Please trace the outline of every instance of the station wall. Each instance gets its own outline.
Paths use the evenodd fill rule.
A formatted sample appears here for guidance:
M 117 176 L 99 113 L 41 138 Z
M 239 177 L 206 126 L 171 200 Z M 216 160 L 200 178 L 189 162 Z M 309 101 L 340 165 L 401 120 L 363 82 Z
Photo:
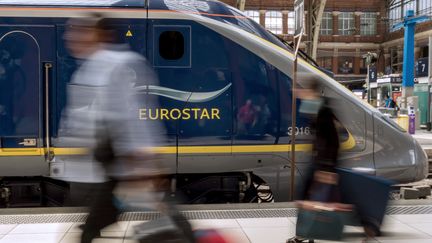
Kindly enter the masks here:
M 356 86 L 362 86 L 367 72 L 367 68 L 361 56 L 369 52 L 374 52 L 378 54 L 377 71 L 383 74 L 387 72 L 398 73 L 402 72 L 403 36 L 403 30 L 392 31 L 390 27 L 392 23 L 389 14 L 389 10 L 386 6 L 386 1 L 378 0 L 328 0 L 325 11 L 326 23 L 322 22 L 320 39 L 319 41 L 317 62 L 334 73 L 337 80 Z M 292 22 L 293 1 L 279 0 L 247 0 L 245 9 L 259 15 L 259 23 L 278 34 L 288 41 L 292 40 Z M 427 37 L 432 34 L 432 25 L 430 21 L 417 26 L 416 33 L 416 58 L 425 57 L 427 53 Z M 223 0 L 223 2 L 235 6 L 238 0 Z M 425 14 L 432 15 L 432 9 Z M 282 14 L 275 14 L 278 10 Z M 276 24 L 279 20 L 280 26 Z M 306 5 L 309 0 L 305 0 Z

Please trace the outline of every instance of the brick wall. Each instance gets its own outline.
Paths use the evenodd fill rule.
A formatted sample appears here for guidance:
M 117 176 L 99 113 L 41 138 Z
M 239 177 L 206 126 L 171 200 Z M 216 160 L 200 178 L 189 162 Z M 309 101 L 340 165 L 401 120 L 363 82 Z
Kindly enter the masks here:
M 355 0 L 328 0 L 327 3 L 326 8 L 336 11 L 376 11 L 385 5 L 383 0 L 361 0 L 363 1 Z M 293 9 L 294 0 L 246 0 L 246 9 L 276 9 L 280 10 Z M 223 0 L 221 1 L 233 6 L 236 4 L 236 0 Z M 307 6 L 308 0 L 305 0 L 306 8 Z
M 395 48 L 401 49 L 404 45 L 400 43 L 403 38 L 403 30 L 389 33 L 388 24 L 385 20 L 387 16 L 385 1 L 381 0 L 327 0 L 326 11 L 333 12 L 333 35 L 320 36 L 318 53 L 325 53 L 327 58 L 331 56 L 333 65 L 332 69 L 335 74 L 343 79 L 344 76 L 364 76 L 361 71 L 360 65 L 362 65 L 361 56 L 369 51 L 375 52 L 381 54 L 378 63 L 378 72 L 384 72 L 385 67 L 389 65 L 389 57 L 390 49 Z M 246 10 L 261 10 L 261 24 L 265 25 L 265 10 L 286 10 L 293 11 L 293 0 L 246 0 Z M 373 36 L 363 36 L 359 34 L 360 22 L 360 14 L 363 12 L 373 12 L 378 13 L 377 18 L 377 34 Z M 343 36 L 338 34 L 338 12 L 357 12 L 355 20 L 355 26 L 357 30 L 351 35 Z M 353 67 L 354 73 L 349 75 L 340 74 L 338 68 L 340 53 L 343 52 L 345 56 L 351 54 L 354 59 Z M 418 33 L 432 30 L 432 25 L 430 21 L 417 26 L 416 31 Z M 224 2 L 234 6 L 237 0 L 221 0 Z M 283 37 L 289 41 L 292 37 L 285 34 Z M 425 40 L 417 40 L 419 44 L 424 45 Z M 284 29 L 286 34 L 286 24 L 284 23 Z M 284 14 L 284 22 L 287 20 Z M 304 0 L 307 5 L 308 0 Z M 349 48 L 350 44 L 354 47 Z M 319 59 L 321 54 L 318 54 Z

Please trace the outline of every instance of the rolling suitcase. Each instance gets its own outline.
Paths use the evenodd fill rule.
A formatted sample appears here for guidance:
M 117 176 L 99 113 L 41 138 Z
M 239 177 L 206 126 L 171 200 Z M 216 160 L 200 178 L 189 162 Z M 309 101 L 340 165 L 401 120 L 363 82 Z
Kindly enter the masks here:
M 334 240 L 339 240 L 342 238 L 346 214 L 351 213 L 352 209 L 351 205 L 340 203 L 340 198 L 339 177 L 336 173 L 322 170 L 316 170 L 311 183 L 308 189 L 307 201 L 299 201 L 298 204 L 299 208 L 298 213 L 296 231 L 296 237 L 299 237 L 307 239 Z
M 389 193 L 393 182 L 382 178 L 364 174 L 345 169 L 338 169 L 338 173 L 340 177 L 340 185 L 342 196 L 342 202 L 355 205 L 356 212 L 362 224 L 371 227 L 379 234 L 379 230 L 383 221 L 385 214 L 389 198 Z M 347 222 L 348 225 L 351 222 Z
M 299 204 L 298 218 L 297 219 L 296 236 L 308 239 L 314 239 L 338 241 L 342 238 L 346 214 L 350 213 L 352 209 L 345 207 L 338 207 L 343 204 L 333 203 L 326 203 L 307 201 Z

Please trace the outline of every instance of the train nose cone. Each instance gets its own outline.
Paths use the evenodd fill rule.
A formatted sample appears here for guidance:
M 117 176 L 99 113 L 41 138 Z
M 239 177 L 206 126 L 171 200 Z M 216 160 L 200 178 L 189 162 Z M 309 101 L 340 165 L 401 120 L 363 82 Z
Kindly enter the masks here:
M 429 168 L 428 158 L 426 153 L 418 142 L 413 137 L 414 142 L 415 152 L 415 159 L 416 171 L 417 171 L 415 180 L 417 181 L 425 179 L 428 176 Z

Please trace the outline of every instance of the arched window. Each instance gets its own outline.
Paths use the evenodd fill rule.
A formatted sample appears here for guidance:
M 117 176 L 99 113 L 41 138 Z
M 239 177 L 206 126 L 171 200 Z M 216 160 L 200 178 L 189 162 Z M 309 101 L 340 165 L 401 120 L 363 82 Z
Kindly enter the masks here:
M 255 10 L 246 10 L 248 11 L 244 11 L 244 14 L 253 20 L 258 23 L 260 23 L 260 12 Z
M 265 26 L 267 29 L 275 34 L 282 34 L 283 29 L 282 14 L 280 11 L 267 11 L 265 15 Z

